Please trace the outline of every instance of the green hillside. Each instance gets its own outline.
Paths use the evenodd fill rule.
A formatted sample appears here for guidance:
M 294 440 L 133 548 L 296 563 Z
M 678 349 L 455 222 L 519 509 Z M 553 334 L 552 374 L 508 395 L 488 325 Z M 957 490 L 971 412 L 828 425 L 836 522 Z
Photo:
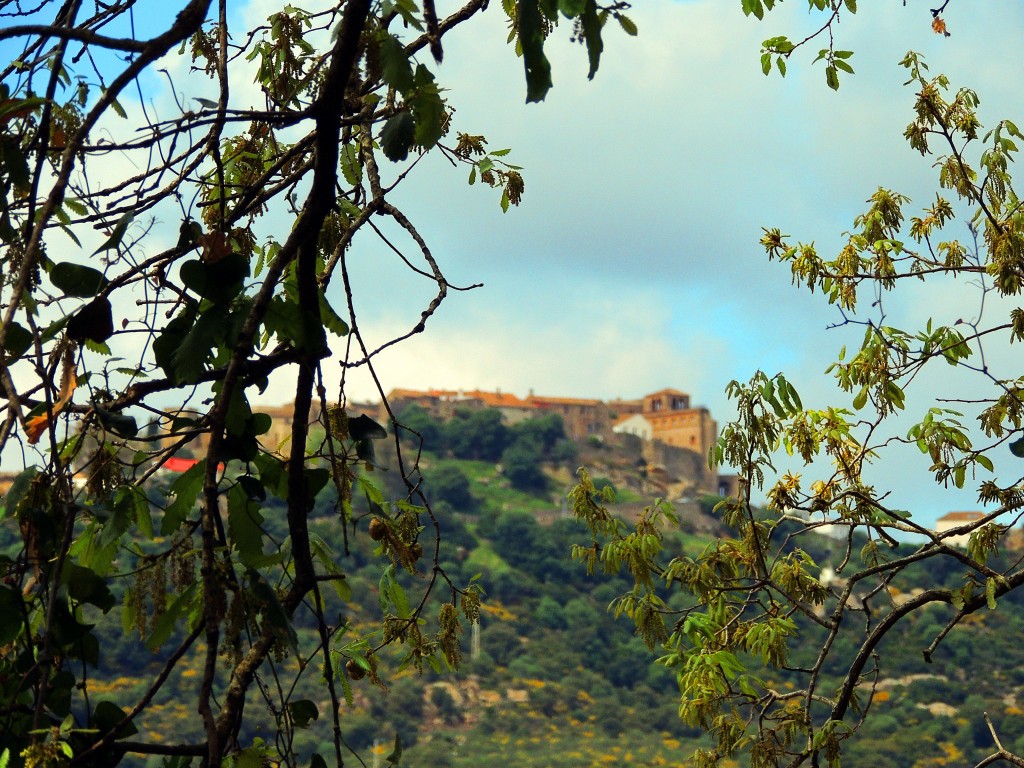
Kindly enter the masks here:
M 573 479 L 570 467 L 585 459 L 600 484 L 618 487 L 611 509 L 629 519 L 636 515 L 643 479 L 615 446 L 575 446 L 558 439 L 538 443 L 521 458 L 540 472 L 540 479 L 518 484 L 508 476 L 508 446 L 499 458 L 457 458 L 450 449 L 420 455 L 421 481 L 442 533 L 437 565 L 457 584 L 473 580 L 485 593 L 476 643 L 470 626 L 461 628 L 462 665 L 455 672 L 402 658 L 387 646 L 376 653 L 384 590 L 419 594 L 425 581 L 438 577 L 429 551 L 410 573 L 380 570 L 388 562 L 367 532 L 371 519 L 390 515 L 379 499 L 401 496 L 393 448 L 380 447 L 373 472 L 363 470 L 346 529 L 333 490 L 321 492 L 309 523 L 321 547 L 348 551 L 349 570 L 323 594 L 341 629 L 340 653 L 331 659 L 332 679 L 345 701 L 338 718 L 348 746 L 371 766 L 393 751 L 397 735 L 404 750 L 402 765 L 466 767 L 501 763 L 518 766 L 679 765 L 706 737 L 678 719 L 678 687 L 670 672 L 656 663 L 662 649 L 648 650 L 625 618 L 617 621 L 608 609 L 632 584 L 620 575 L 592 574 L 570 556 L 573 546 L 589 544 L 585 528 L 568 514 L 562 501 Z M 1021 596 L 1014 592 L 941 646 L 932 664 L 925 664 L 920 652 L 948 617 L 935 607 L 883 645 L 869 723 L 844 752 L 845 765 L 878 768 L 959 764 L 976 759 L 951 745 L 976 744 L 980 756 L 991 747 L 982 712 L 994 718 L 1004 739 L 1024 750 L 1024 707 L 1016 698 L 1024 688 L 1024 651 L 993 639 L 1023 635 Z M 248 707 L 267 714 L 244 736 L 254 740 L 276 731 L 275 721 L 286 717 L 308 725 L 296 731 L 295 746 L 300 754 L 328 753 L 332 723 L 323 658 L 297 659 L 284 647 L 275 667 L 262 670 L 261 686 L 286 693 L 290 708 L 282 713 L 255 699 Z M 143 652 L 116 624 L 116 608 L 104 621 L 95 613 L 103 633 L 89 685 L 91 694 L 129 708 L 163 665 L 176 637 L 157 615 L 149 628 L 151 652 Z M 196 661 L 178 664 L 167 687 L 138 724 L 142 737 L 178 744 L 202 739 L 201 721 L 181 703 L 201 675 Z M 682 522 L 663 542 L 668 553 L 696 556 L 721 528 L 710 513 L 716 499 L 708 497 L 680 503 Z M 157 605 L 164 595 L 145 592 L 149 572 L 141 567 L 110 586 L 119 597 L 130 582 L 134 599 Z M 840 544 L 821 535 L 801 543 L 818 565 L 837 564 Z M 286 535 L 280 501 L 269 498 L 262 510 L 266 532 L 283 540 Z M 807 626 L 807 642 L 790 658 L 793 666 L 811 665 L 817 652 L 813 627 Z M 959 569 L 951 565 L 948 573 L 920 572 L 920 586 L 959 579 Z M 435 586 L 427 616 L 452 596 L 444 583 Z M 783 674 L 770 683 L 782 692 L 790 685 Z M 680 609 L 679 596 L 664 593 L 670 608 Z M 13 556 L 20 544 L 10 539 L 3 550 Z M 299 635 L 316 633 L 313 625 L 296 627 Z M 164 765 L 165 758 L 152 756 L 145 765 Z

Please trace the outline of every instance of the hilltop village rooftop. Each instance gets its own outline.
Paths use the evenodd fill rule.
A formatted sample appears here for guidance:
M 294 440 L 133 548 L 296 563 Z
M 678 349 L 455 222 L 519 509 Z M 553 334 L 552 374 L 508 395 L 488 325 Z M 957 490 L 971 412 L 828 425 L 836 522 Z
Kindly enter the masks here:
M 706 406 L 692 407 L 689 394 L 675 389 L 667 388 L 646 395 L 639 399 L 602 401 L 598 399 L 539 396 L 531 392 L 524 398 L 499 390 L 492 392 L 477 390 L 426 390 L 394 389 L 386 397 L 394 413 L 399 413 L 409 405 L 416 405 L 441 418 L 450 418 L 457 410 L 465 408 L 494 408 L 501 412 L 506 423 L 513 424 L 546 413 L 555 413 L 561 416 L 567 436 L 577 441 L 592 435 L 607 437 L 617 433 L 633 434 L 646 440 L 688 449 L 705 456 L 717 437 L 717 425 Z

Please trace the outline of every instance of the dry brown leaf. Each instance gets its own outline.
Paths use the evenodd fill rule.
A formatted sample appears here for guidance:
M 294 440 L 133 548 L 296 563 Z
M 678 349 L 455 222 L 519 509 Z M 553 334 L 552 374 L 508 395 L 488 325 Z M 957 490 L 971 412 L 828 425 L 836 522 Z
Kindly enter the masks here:
M 28 419 L 25 424 L 25 433 L 30 444 L 36 444 L 51 422 L 51 416 L 54 420 L 72 398 L 73 393 L 77 386 L 76 372 L 74 363 L 68 359 L 66 355 L 62 374 L 61 387 L 57 401 L 53 405 L 49 414 L 45 413 Z

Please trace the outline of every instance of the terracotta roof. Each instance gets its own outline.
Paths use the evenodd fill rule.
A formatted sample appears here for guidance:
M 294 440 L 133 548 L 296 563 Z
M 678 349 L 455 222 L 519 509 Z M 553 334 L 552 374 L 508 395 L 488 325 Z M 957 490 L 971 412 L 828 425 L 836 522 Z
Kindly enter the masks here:
M 446 390 L 434 389 L 422 391 L 418 390 L 396 388 L 387 394 L 387 400 L 431 398 L 441 400 L 466 400 L 475 399 L 491 407 L 521 408 L 542 407 L 554 405 L 596 406 L 606 404 L 602 400 L 593 398 L 546 397 L 531 394 L 525 399 L 506 393 L 475 390 Z M 641 408 L 644 400 L 625 400 L 617 399 L 606 403 L 611 408 Z M 688 394 L 676 389 L 666 388 L 650 394 L 645 397 L 667 395 L 689 397 Z
M 394 389 L 388 395 L 388 400 L 404 399 L 418 399 L 429 398 L 447 401 L 476 400 L 489 407 L 518 408 L 529 408 L 533 407 L 530 403 L 510 393 L 490 392 L 479 390 L 442 390 L 436 389 L 425 391 L 402 389 Z
M 393 389 L 387 394 L 387 399 L 390 400 L 401 398 L 439 397 L 442 393 L 436 390 L 430 391 L 423 391 L 407 389 Z
M 978 511 L 961 511 L 957 512 L 951 512 L 939 518 L 939 522 L 961 522 L 966 523 L 976 521 L 984 517 L 985 513 Z
M 530 408 L 534 407 L 531 402 L 525 401 L 514 395 L 508 393 L 494 392 L 488 392 L 477 390 L 469 391 L 462 393 L 466 397 L 470 397 L 479 400 L 489 407 L 522 408 Z
M 609 407 L 622 409 L 624 408 L 641 409 L 643 406 L 643 400 L 641 399 L 628 400 L 620 399 L 609 400 L 608 403 Z
M 255 412 L 269 415 L 272 417 L 291 417 L 294 412 L 294 405 L 282 405 L 280 406 L 257 406 Z
M 602 404 L 602 400 L 596 399 L 572 398 L 529 396 L 526 401 L 542 406 L 547 405 L 579 405 L 594 406 Z

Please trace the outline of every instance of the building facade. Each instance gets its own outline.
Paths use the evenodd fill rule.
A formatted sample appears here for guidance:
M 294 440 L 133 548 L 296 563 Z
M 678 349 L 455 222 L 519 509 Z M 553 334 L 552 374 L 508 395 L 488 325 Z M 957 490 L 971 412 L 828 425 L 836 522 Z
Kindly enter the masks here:
M 678 447 L 687 448 L 705 456 L 717 438 L 717 425 L 705 407 L 691 408 L 690 395 L 674 389 L 664 389 L 645 396 L 643 400 L 643 418 L 650 423 L 654 440 Z

